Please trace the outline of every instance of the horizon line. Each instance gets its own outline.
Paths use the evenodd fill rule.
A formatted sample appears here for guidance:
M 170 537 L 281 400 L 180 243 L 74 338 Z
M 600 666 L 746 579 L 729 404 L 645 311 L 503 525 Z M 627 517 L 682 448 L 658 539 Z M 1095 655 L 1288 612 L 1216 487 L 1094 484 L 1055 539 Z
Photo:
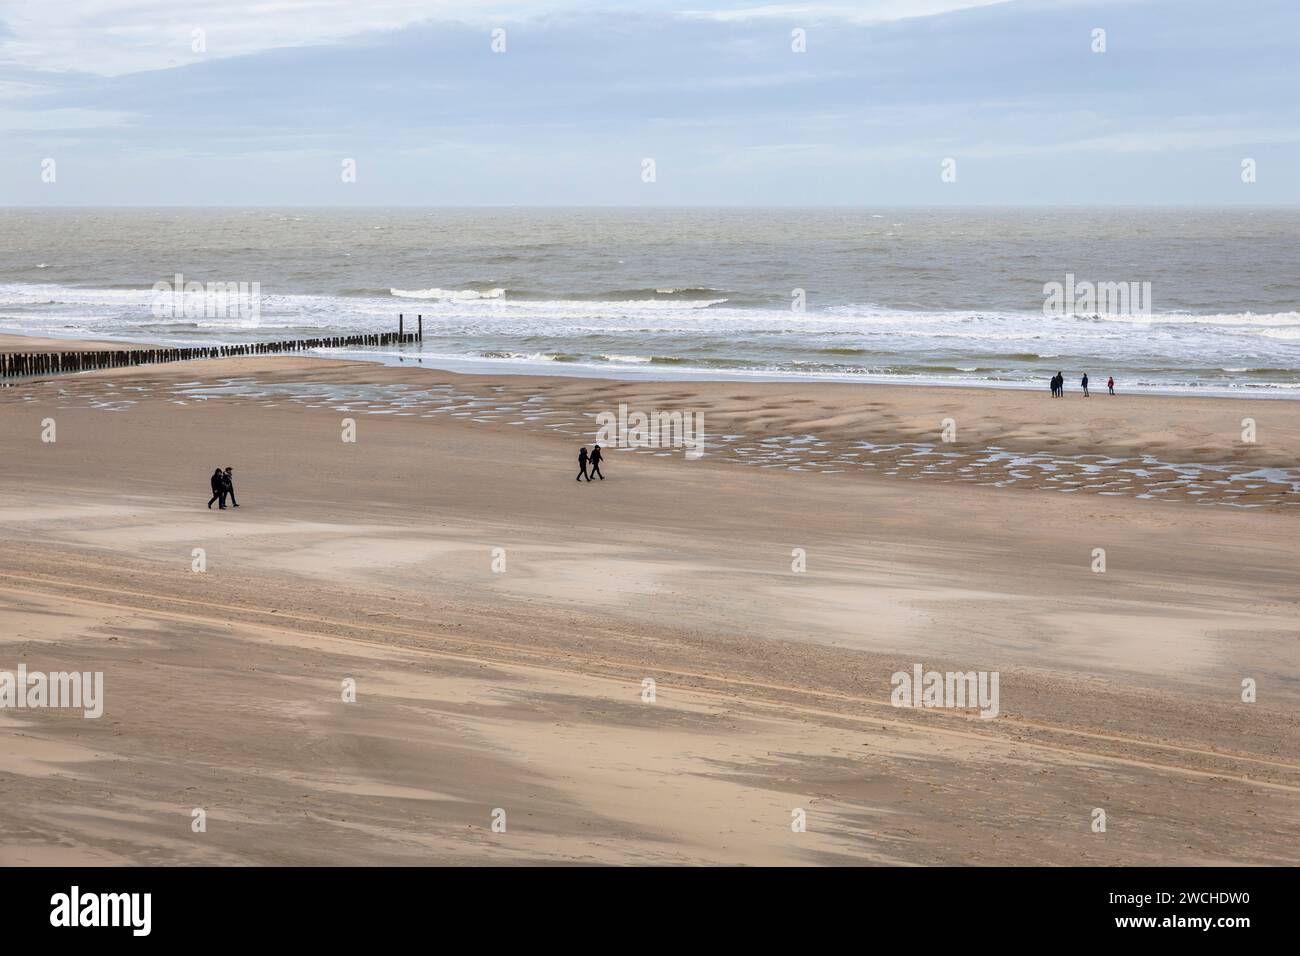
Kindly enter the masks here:
M 486 204 L 324 204 L 310 203 L 110 204 L 104 203 L 72 204 L 0 203 L 0 211 L 19 210 L 162 210 L 177 209 L 200 210 L 272 209 L 361 210 L 593 210 L 683 211 L 688 210 L 854 210 L 887 209 L 957 210 L 1036 209 L 1149 209 L 1300 210 L 1300 200 L 1274 203 L 1217 202 L 1089 202 L 1019 203 L 1013 202 L 955 203 L 736 204 L 632 204 L 610 203 L 539 204 L 523 203 Z

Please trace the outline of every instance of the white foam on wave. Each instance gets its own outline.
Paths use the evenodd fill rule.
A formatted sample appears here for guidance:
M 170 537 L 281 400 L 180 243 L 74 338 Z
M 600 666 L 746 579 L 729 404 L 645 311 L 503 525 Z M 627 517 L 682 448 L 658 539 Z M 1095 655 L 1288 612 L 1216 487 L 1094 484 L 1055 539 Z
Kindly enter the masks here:
M 1300 312 L 1213 314 L 1180 313 L 1097 320 L 1090 317 L 1046 318 L 1040 310 L 961 309 L 912 311 L 871 304 L 830 306 L 805 312 L 730 304 L 725 298 L 515 299 L 502 289 L 373 290 L 363 294 L 261 293 L 259 326 L 245 319 L 154 314 L 155 293 L 149 288 L 94 288 L 51 283 L 0 282 L 0 328 L 20 334 L 59 334 L 188 345 L 394 331 L 398 312 L 406 313 L 409 332 L 416 312 L 422 314 L 427 361 L 440 353 L 491 366 L 590 368 L 604 374 L 663 377 L 718 374 L 725 367 L 736 375 L 840 376 L 849 380 L 899 373 L 908 381 L 913 366 L 944 381 L 1008 383 L 1041 377 L 1043 359 L 1113 372 L 1127 385 L 1141 381 L 1155 388 L 1292 389 L 1300 364 Z M 401 296 L 442 295 L 413 302 Z M 677 359 L 670 365 L 651 356 Z
M 1277 327 L 1300 326 L 1300 313 L 1292 311 L 1283 313 L 1254 313 L 1212 314 L 1177 313 L 1153 313 L 1149 315 L 1107 315 L 1091 316 L 1077 315 L 1073 318 L 1140 324 L 1182 324 L 1191 325 Z
M 487 299 L 502 299 L 505 295 L 505 288 L 495 288 L 483 291 L 470 289 L 458 290 L 448 290 L 434 287 L 426 289 L 414 290 L 406 290 L 390 288 L 390 294 L 398 298 L 424 299 L 446 301 L 471 301 Z
M 448 290 L 433 288 L 421 290 L 390 289 L 391 296 L 426 301 L 432 305 L 452 307 L 477 306 L 535 313 L 556 312 L 591 312 L 624 311 L 628 309 L 641 309 L 661 311 L 681 311 L 706 309 L 728 302 L 726 298 L 679 300 L 645 299 L 511 299 L 504 289 L 498 288 L 483 291 L 473 290 Z M 680 290 L 655 290 L 666 293 L 675 292 Z

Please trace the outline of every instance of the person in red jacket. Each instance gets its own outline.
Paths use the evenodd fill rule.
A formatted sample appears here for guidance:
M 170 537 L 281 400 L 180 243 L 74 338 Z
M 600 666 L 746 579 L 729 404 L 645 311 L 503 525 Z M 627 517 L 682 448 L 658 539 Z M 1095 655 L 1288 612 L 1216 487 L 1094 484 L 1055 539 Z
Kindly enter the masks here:
M 1115 382 L 1113 376 L 1110 376 L 1108 380 L 1108 390 L 1110 395 L 1114 395 L 1114 386 Z

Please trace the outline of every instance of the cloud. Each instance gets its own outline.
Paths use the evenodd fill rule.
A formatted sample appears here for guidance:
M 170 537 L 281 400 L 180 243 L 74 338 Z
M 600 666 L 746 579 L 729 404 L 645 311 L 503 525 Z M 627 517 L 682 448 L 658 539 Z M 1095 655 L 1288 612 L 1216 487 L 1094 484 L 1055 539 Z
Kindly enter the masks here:
M 41 110 L 0 110 L 0 129 L 11 131 L 53 131 L 95 129 L 123 126 L 131 119 L 133 114 L 122 111 L 72 108 Z
M 709 90 L 725 90 L 738 91 L 763 89 L 813 83 L 826 83 L 853 75 L 845 71 L 806 71 L 784 70 L 776 72 L 722 76 L 707 76 L 695 78 L 669 78 L 649 80 L 619 81 L 611 84 L 610 89 L 618 91 L 661 91 L 698 92 Z
M 0 65 L 43 72 L 76 72 L 112 76 L 169 68 L 219 58 L 242 56 L 274 49 L 329 44 L 364 34 L 392 31 L 435 18 L 484 22 L 523 14 L 530 6 L 520 0 L 495 0 L 300 0 L 193 0 L 182 5 L 172 0 L 7 0 L 1 14 L 5 35 L 0 34 Z
M 1229 148 L 1286 144 L 1300 142 L 1300 130 L 1287 127 L 1253 127 L 1245 128 L 1222 125 L 1209 128 L 1188 128 L 1185 120 L 1179 119 L 1170 128 L 1148 127 L 1106 133 L 1058 142 L 1014 145 L 999 143 L 976 145 L 963 150 L 962 156 L 985 158 L 1069 153 L 1090 154 L 1130 154 L 1220 150 Z M 1226 124 L 1233 122 L 1235 118 L 1227 117 L 1219 121 Z
M 720 22 L 743 22 L 752 20 L 775 19 L 795 21 L 840 20 L 856 23 L 879 23 L 945 14 L 959 11 L 1008 3 L 1013 0 L 863 0 L 852 5 L 805 3 L 774 4 L 717 10 L 697 10 L 683 11 L 682 17 Z
M 433 21 L 469 23 L 483 28 L 565 12 L 608 13 L 609 7 L 595 0 L 275 0 L 190 0 L 182 5 L 173 0 L 7 0 L 0 15 L 0 66 L 40 72 L 87 73 L 112 77 L 264 52 L 269 50 L 331 44 L 366 35 L 378 35 Z M 801 21 L 838 20 L 861 24 L 895 21 L 1003 4 L 1012 0 L 864 0 L 855 4 L 794 3 L 679 11 L 664 0 L 635 0 L 620 7 L 621 14 L 653 13 L 723 23 L 784 19 Z
M 17 99 L 45 94 L 53 91 L 53 87 L 24 81 L 0 79 L 0 100 L 9 99 Z
M 848 0 L 762 5 L 762 0 L 489 0 L 485 3 L 381 0 L 202 0 L 173 6 L 158 0 L 68 0 L 61 4 L 0 0 L 0 52 L 28 57 L 42 69 L 0 66 L 0 202 L 184 201 L 200 188 L 205 202 L 378 203 L 719 203 L 825 201 L 965 202 L 1222 198 L 1212 190 L 1242 185 L 1233 172 L 1245 155 L 1278 172 L 1295 168 L 1300 114 L 1291 91 L 1300 75 L 1291 41 L 1300 18 L 1292 0 L 1261 0 L 1255 16 L 1243 19 L 1213 0 L 1146 0 L 1105 5 L 1110 51 L 1094 55 L 1089 42 L 1097 8 L 1052 0 L 995 4 L 973 0 Z M 45 155 L 94 173 L 50 191 L 29 171 Z M 190 50 L 190 32 L 209 10 L 207 61 L 164 71 L 156 65 Z M 1297 178 L 1278 174 L 1251 187 L 1260 200 L 1300 196 Z M 962 164 L 961 184 L 939 193 L 938 162 L 950 155 Z M 356 157 L 364 174 L 346 190 L 337 173 L 344 157 Z M 641 158 L 656 157 L 661 178 L 652 192 L 639 179 Z M 495 24 L 509 27 L 509 55 L 492 54 L 489 33 Z M 791 49 L 790 27 L 808 26 L 809 53 Z

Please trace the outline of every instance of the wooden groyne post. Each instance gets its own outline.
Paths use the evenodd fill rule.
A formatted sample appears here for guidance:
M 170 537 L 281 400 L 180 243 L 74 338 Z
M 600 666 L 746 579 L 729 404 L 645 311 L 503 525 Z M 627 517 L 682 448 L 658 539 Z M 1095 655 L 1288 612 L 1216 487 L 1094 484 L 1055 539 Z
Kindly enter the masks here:
M 399 315 L 399 329 L 397 333 L 383 333 L 215 346 L 173 347 L 55 352 L 16 352 L 0 353 L 0 380 L 37 375 L 50 375 L 198 359 L 239 357 L 299 352 L 328 348 L 379 347 L 420 343 L 423 339 L 422 314 L 416 334 L 405 333 L 403 317 Z

